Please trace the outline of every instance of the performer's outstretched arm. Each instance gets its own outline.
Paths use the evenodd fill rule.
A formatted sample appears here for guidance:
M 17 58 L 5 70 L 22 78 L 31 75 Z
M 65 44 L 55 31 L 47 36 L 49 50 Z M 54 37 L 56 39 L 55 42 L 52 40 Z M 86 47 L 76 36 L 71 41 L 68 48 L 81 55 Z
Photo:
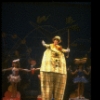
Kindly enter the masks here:
M 63 47 L 62 52 L 66 53 L 70 52 L 70 48 L 64 49 Z
M 40 68 L 33 68 L 30 70 L 40 70 Z
M 42 45 L 48 48 L 49 46 L 50 48 L 50 45 L 45 43 L 44 39 L 43 41 L 42 39 Z
M 75 72 L 71 72 L 72 75 L 76 74 L 78 71 L 78 70 L 73 71 Z
M 90 71 L 83 70 L 83 72 L 87 75 L 91 74 L 90 73 Z
M 1 70 L 4 71 L 12 70 L 12 66 L 11 68 L 3 69 Z
M 84 70 L 82 71 L 87 75 L 89 75 L 91 71 L 91 65 L 88 69 L 88 71 Z
M 35 68 L 35 70 L 40 70 L 40 68 Z
M 23 71 L 30 72 L 31 70 L 19 68 L 19 70 Z
M 77 73 L 78 71 L 79 70 L 75 70 L 74 72 L 69 68 L 66 70 L 71 71 L 69 72 L 73 75 Z

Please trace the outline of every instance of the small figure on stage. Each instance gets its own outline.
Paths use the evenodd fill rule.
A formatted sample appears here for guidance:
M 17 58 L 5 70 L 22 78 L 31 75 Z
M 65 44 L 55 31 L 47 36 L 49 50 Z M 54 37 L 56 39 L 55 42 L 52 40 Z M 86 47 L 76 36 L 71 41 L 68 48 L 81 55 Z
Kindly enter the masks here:
M 54 99 L 55 100 L 63 100 L 64 93 L 66 84 L 67 75 L 66 66 L 66 62 L 65 58 L 64 53 L 66 53 L 70 52 L 70 49 L 68 48 L 65 49 L 60 46 L 59 43 L 61 43 L 61 39 L 60 36 L 56 36 L 52 39 L 53 43 L 49 44 L 46 44 L 45 41 L 42 41 L 42 45 L 47 48 L 45 49 L 47 50 L 45 50 L 43 55 L 42 62 L 40 69 L 40 73 L 41 85 L 41 92 L 42 100 L 52 100 L 52 96 Z
M 38 78 L 38 74 L 41 72 L 38 70 L 37 69 L 37 63 L 35 59 L 31 59 L 30 64 L 31 65 L 27 68 L 31 70 L 31 73 L 28 73 L 28 77 L 30 85 L 29 88 L 31 90 L 40 90 L 38 89 L 39 87 L 39 83 L 40 83 Z M 36 70 L 37 70 L 37 71 L 36 72 Z
M 30 72 L 32 70 L 24 69 L 20 68 L 20 65 L 19 60 L 21 59 L 15 59 L 17 60 L 13 60 L 12 65 L 12 67 L 10 68 L 4 69 L 1 71 L 7 71 L 12 70 L 12 74 L 11 74 L 7 77 L 12 86 L 12 93 L 11 97 L 15 98 L 17 93 L 17 83 L 21 81 L 21 78 L 19 74 L 19 71 L 23 71 Z
M 84 83 L 87 83 L 89 81 L 85 78 L 85 74 L 88 75 L 89 75 L 91 70 L 90 66 L 88 71 L 87 71 L 82 67 L 85 65 L 82 65 L 86 62 L 84 61 L 86 60 L 82 59 L 78 62 L 78 68 L 73 72 L 70 68 L 69 70 L 73 76 L 74 75 L 76 74 L 76 76 L 73 80 L 73 82 L 78 84 L 78 97 L 76 98 L 86 98 L 83 96 L 84 92 Z M 78 60 L 77 58 L 76 60 Z M 76 62 L 77 64 L 77 61 Z

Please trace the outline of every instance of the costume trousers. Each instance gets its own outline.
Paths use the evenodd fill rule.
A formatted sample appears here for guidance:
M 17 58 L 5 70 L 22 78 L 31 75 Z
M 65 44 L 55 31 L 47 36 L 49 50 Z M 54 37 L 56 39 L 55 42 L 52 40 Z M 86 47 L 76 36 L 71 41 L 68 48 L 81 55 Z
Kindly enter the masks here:
M 65 90 L 67 75 L 66 74 L 62 74 L 50 72 L 40 72 L 41 78 L 41 90 L 42 100 L 52 100 L 53 97 L 54 99 L 55 100 L 63 100 Z

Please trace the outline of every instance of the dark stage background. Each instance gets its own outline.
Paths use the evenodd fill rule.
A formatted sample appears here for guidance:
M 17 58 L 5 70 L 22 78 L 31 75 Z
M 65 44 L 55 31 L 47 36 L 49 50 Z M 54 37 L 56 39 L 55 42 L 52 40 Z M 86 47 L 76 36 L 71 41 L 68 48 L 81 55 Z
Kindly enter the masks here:
M 2 5 L 2 69 L 11 67 L 12 60 L 18 58 L 20 58 L 20 63 L 22 68 L 28 68 L 28 60 L 31 58 L 35 59 L 37 63 L 36 66 L 39 67 L 41 66 L 41 61 L 43 53 L 45 49 L 42 45 L 41 42 L 43 40 L 47 43 L 51 43 L 52 41 L 53 36 L 57 35 L 61 36 L 62 40 L 62 41 L 61 45 L 65 48 L 67 48 L 68 44 L 68 30 L 66 29 L 69 29 L 70 35 L 70 46 L 71 52 L 70 50 L 69 58 L 66 58 L 67 66 L 71 65 L 71 66 L 73 70 L 77 67 L 76 66 L 73 61 L 76 58 L 87 57 L 88 59 L 87 64 L 86 62 L 85 68 L 86 68 L 91 65 L 91 2 L 53 2 L 49 3 L 45 2 L 44 3 L 38 2 L 9 2 L 3 2 Z M 22 97 L 29 96 L 37 95 L 40 93 L 39 90 L 39 78 L 37 82 L 37 80 L 33 80 L 34 86 L 33 88 L 28 87 L 30 83 L 29 78 L 29 74 L 25 72 L 20 72 L 21 77 L 22 79 L 20 83 L 18 85 L 18 90 L 22 93 Z M 64 100 L 68 100 L 67 99 L 72 92 L 78 87 L 72 82 L 73 76 L 68 73 L 68 77 L 65 94 Z M 10 84 L 9 82 L 8 84 L 7 76 L 12 72 L 9 71 L 2 73 L 2 94 L 3 96 L 5 92 Z M 89 74 L 89 76 L 86 76 L 89 81 L 90 82 L 85 85 L 85 97 L 89 98 L 90 100 L 90 93 L 91 87 L 90 89 L 91 84 L 90 83 L 91 79 Z

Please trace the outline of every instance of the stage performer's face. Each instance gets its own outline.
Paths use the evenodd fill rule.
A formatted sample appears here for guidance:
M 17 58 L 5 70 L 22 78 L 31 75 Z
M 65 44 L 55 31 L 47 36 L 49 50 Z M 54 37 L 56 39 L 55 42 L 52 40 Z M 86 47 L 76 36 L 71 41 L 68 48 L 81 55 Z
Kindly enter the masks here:
M 15 66 L 12 66 L 18 68 L 18 63 L 15 62 L 13 65 Z
M 54 41 L 54 45 L 58 45 L 59 43 L 59 42 L 56 38 Z

